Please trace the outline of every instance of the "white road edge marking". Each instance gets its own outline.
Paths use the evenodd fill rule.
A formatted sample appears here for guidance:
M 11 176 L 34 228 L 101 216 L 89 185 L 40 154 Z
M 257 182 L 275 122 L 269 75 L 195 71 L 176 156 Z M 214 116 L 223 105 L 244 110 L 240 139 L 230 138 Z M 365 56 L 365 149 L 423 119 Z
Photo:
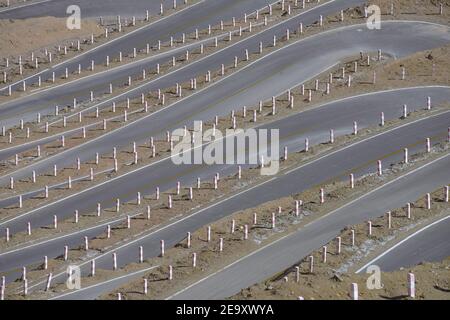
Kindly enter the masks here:
M 149 164 L 145 166 L 131 171 L 125 174 L 103 182 L 99 184 L 79 192 L 53 202 L 41 207 L 32 210 L 24 213 L 11 219 L 0 222 L 0 227 L 5 224 L 12 222 L 20 218 L 34 213 L 34 212 L 56 204 L 71 198 L 88 191 L 92 190 L 105 184 L 127 176 L 128 175 L 147 168 L 154 165 L 167 160 L 174 156 L 170 156 L 159 160 L 153 163 Z M 359 141 L 332 152 L 324 155 L 318 158 L 283 173 L 285 175 L 302 168 L 315 162 L 339 152 L 382 135 L 404 127 L 418 122 L 450 112 L 449 110 L 418 119 L 408 123 L 403 124 L 397 127 L 392 128 L 386 131 L 381 132 L 375 135 Z M 187 151 L 191 151 L 199 148 L 203 148 L 204 145 L 187 150 Z M 266 181 L 260 184 L 262 184 L 269 182 L 274 178 Z M 242 190 L 242 193 L 250 190 L 252 189 Z M 230 135 L 222 137 L 223 140 Z M 0 256 L 7 253 L 0 253 Z M 25 249 L 28 247 L 24 247 L 21 249 Z M 240 193 L 233 196 L 239 195 Z M 220 202 L 215 204 L 219 204 Z M 185 219 L 179 220 L 181 221 Z
M 76 290 L 59 295 L 48 299 L 49 300 L 53 300 L 75 293 L 77 293 L 102 285 L 122 279 L 122 278 L 131 277 L 138 274 L 146 272 L 159 267 L 159 265 L 155 265 L 141 270 L 136 271 L 132 273 L 123 275 L 115 278 L 110 279 L 106 281 L 95 284 L 78 290 Z
M 53 0 L 40 0 L 42 1 L 33 2 L 17 6 L 8 7 L 0 10 L 0 13 L 2 13 L 15 10 L 18 9 L 31 6 L 40 4 L 52 1 Z M 1 88 L 0 90 L 2 90 Z
M 213 87 L 229 78 L 230 77 L 239 73 L 245 70 L 254 64 L 267 57 L 297 42 L 295 42 L 287 46 L 278 49 L 271 52 L 265 56 L 253 61 L 239 70 L 222 78 L 208 86 L 201 89 L 193 93 L 192 94 L 177 101 L 148 115 L 126 125 L 113 130 L 105 134 L 94 139 L 79 145 L 75 147 L 78 148 L 112 134 L 119 130 L 121 130 L 135 124 L 176 105 L 191 97 L 201 93 L 209 88 Z M 138 86 L 128 91 L 111 98 L 98 103 L 83 110 L 86 111 L 114 100 L 131 92 L 136 91 L 141 88 L 152 83 L 195 64 L 205 59 L 221 52 L 226 49 L 238 44 L 259 34 L 257 33 L 238 42 L 229 47 L 226 47 L 216 52 L 212 55 L 206 56 L 189 64 L 146 83 Z M 337 0 L 330 0 L 330 1 L 301 13 L 287 20 L 281 22 L 275 25 L 270 28 L 260 32 L 261 33 L 306 13 L 316 8 L 323 6 Z M 48 161 L 53 158 L 58 156 L 58 157 L 74 149 L 67 149 L 67 150 L 47 158 L 34 163 L 31 165 L 38 165 L 42 162 Z M 0 177 L 0 180 L 6 179 L 15 174 L 31 166 L 30 164 L 26 167 L 22 168 Z M 301 41 L 316 36 L 315 34 L 299 41 Z
M 359 273 L 387 254 L 413 237 L 420 233 L 437 224 L 449 218 L 450 218 L 450 214 L 430 224 L 423 227 L 396 244 L 388 249 L 378 256 L 366 264 L 355 272 L 357 274 Z
M 194 286 L 223 271 L 229 268 L 243 260 L 253 255 L 266 248 L 271 246 L 288 237 L 293 235 L 301 230 L 297 230 L 292 233 L 288 234 L 277 240 L 264 246 L 257 250 L 243 257 L 213 273 L 202 279 L 201 279 L 166 298 L 165 300 L 169 300 Z M 411 171 L 379 187 L 365 194 L 338 208 L 323 216 L 304 226 L 304 228 L 313 223 L 316 223 L 325 217 L 339 210 L 341 210 L 355 202 L 375 192 L 380 189 L 393 183 L 399 180 L 440 160 L 446 157 L 450 156 L 450 153 L 446 154 L 446 155 L 434 160 L 433 161 Z
M 248 189 L 242 191 L 230 197 L 224 199 L 207 207 L 193 213 L 181 219 L 163 227 L 148 234 L 135 239 L 120 246 L 110 250 L 95 258 L 96 259 L 103 257 L 113 251 L 117 251 L 127 246 L 137 242 L 156 233 L 164 230 L 177 223 L 179 223 L 206 210 L 219 204 L 251 190 L 272 181 L 276 179 L 276 177 L 274 177 L 269 180 L 260 183 Z M 415 172 L 428 166 L 429 165 L 450 155 L 450 154 L 445 155 L 409 172 L 404 175 L 393 180 L 373 190 L 350 202 L 339 208 L 332 211 L 328 215 L 349 205 L 363 197 L 367 196 L 381 188 L 390 184 Z M 198 283 L 231 266 L 245 258 L 245 257 L 240 259 L 203 279 L 198 281 Z M 288 236 L 287 235 L 265 246 L 250 254 L 246 257 L 250 256 L 256 253 L 272 244 L 274 244 Z M 410 124 L 436 116 L 450 112 L 450 111 L 444 112 L 411 122 Z M 297 168 L 298 169 L 312 163 L 313 163 L 327 156 L 324 156 L 309 162 Z M 86 261 L 78 265 L 80 267 L 89 263 L 91 261 Z M 319 221 L 325 217 L 324 216 L 312 221 L 314 222 Z M 375 137 L 370 137 L 362 141 L 367 141 Z M 42 282 L 29 287 L 32 288 L 44 282 Z M 395 128 L 388 131 L 389 132 L 394 130 Z M 61 273 L 56 276 L 58 276 L 65 273 Z M 358 144 L 360 142 L 353 144 L 352 145 Z M 310 223 L 304 226 L 307 227 Z M 403 126 L 397 128 L 404 127 Z M 341 150 L 347 149 L 345 148 Z
M 147 25 L 143 26 L 139 28 L 112 40 L 90 49 L 82 53 L 62 62 L 57 64 L 38 73 L 29 76 L 16 82 L 10 85 L 13 86 L 18 84 L 29 79 L 37 76 L 47 71 L 69 62 L 89 53 L 110 44 L 114 42 L 137 32 L 147 27 L 149 27 L 157 23 L 165 20 L 182 12 L 186 10 L 202 3 L 207 0 L 200 0 L 200 1 L 172 14 L 161 18 Z M 0 92 L 7 89 L 9 85 L 0 89 Z M 51 0 L 46 0 L 49 1 Z

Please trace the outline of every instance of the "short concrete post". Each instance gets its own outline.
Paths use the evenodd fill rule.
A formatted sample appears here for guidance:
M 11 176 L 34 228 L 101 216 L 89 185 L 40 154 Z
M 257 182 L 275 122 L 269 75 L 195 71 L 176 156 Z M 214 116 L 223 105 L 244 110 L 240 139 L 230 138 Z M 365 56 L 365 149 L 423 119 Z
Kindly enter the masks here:
M 48 256 L 44 256 L 43 269 L 43 270 L 47 270 L 48 268 Z
M 313 257 L 312 255 L 308 257 L 309 263 L 309 273 L 311 273 L 311 275 L 314 271 L 314 255 Z
M 170 195 L 168 195 L 168 209 L 172 209 L 173 205 L 172 200 L 172 196 Z
M 96 268 L 95 260 L 92 260 L 91 263 L 91 269 L 90 276 L 93 277 L 95 276 Z
M 271 223 L 271 228 L 274 229 L 275 229 L 276 225 L 276 216 L 274 212 L 272 212 Z
M 191 246 L 191 232 L 187 232 L 187 248 L 190 248 Z
M 146 295 L 148 294 L 148 279 L 144 279 L 143 290 L 143 294 Z
M 194 269 L 197 265 L 197 254 L 194 252 L 192 255 L 192 266 Z
M 408 219 L 411 219 L 411 203 L 407 203 L 405 210 L 406 210 L 406 214 Z
M 387 214 L 387 228 L 390 229 L 392 228 L 392 216 L 391 211 L 388 211 Z
M 143 246 L 139 246 L 139 263 L 143 263 L 144 259 L 143 250 Z
M 6 281 L 5 275 L 1 277 L 0 290 L 0 301 L 4 301 L 5 297 Z
M 137 195 L 136 204 L 139 205 L 141 204 L 141 193 L 139 192 L 137 192 Z
M 352 300 L 358 300 L 359 296 L 358 289 L 358 284 L 356 283 L 351 283 L 350 292 L 350 296 Z
M 208 226 L 207 229 L 207 242 L 210 242 L 211 240 L 211 226 Z
M 163 257 L 164 257 L 165 251 L 165 245 L 164 240 L 160 240 L 160 256 Z
M 341 252 L 341 246 L 342 240 L 340 236 L 339 235 L 336 239 L 337 243 L 337 254 L 340 254 Z
M 113 265 L 113 271 L 116 271 L 117 269 L 117 253 L 112 253 Z
M 28 283 L 27 279 L 23 279 L 23 292 L 24 296 L 27 296 L 28 294 Z
M 169 267 L 169 275 L 168 280 L 173 280 L 173 269 L 172 265 L 167 266 Z
M 412 273 L 408 273 L 408 296 L 412 298 L 415 298 L 415 275 Z
M 45 291 L 49 291 L 51 285 L 52 277 L 52 273 L 49 273 L 47 277 L 47 279 Z
M 327 246 L 323 246 L 322 249 L 322 262 L 325 263 L 327 262 Z

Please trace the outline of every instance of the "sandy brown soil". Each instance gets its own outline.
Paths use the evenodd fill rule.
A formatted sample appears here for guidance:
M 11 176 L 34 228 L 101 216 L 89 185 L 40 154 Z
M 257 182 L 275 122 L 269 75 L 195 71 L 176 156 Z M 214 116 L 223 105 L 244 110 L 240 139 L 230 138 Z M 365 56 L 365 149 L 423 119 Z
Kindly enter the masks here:
M 16 29 L 20 31 L 30 25 L 33 20 L 44 20 L 57 21 L 56 26 L 62 27 L 58 30 L 51 28 L 52 33 L 58 32 L 72 34 L 72 37 L 62 37 L 59 41 L 47 43 L 46 41 L 40 41 L 41 37 L 35 37 L 31 39 L 36 46 L 22 45 L 19 40 L 16 51 L 12 50 L 4 49 L 5 53 L 0 55 L 6 57 L 10 57 L 10 66 L 7 71 L 7 83 L 18 81 L 24 77 L 35 73 L 34 62 L 30 61 L 31 52 L 34 52 L 35 56 L 39 58 L 40 62 L 39 67 L 49 67 L 50 65 L 44 52 L 47 48 L 53 55 L 53 60 L 52 64 L 58 64 L 79 54 L 79 53 L 112 40 L 125 34 L 133 31 L 141 27 L 147 23 L 153 23 L 162 17 L 158 15 L 150 15 L 149 21 L 136 20 L 136 26 L 132 25 L 130 19 L 124 22 L 122 26 L 122 32 L 118 32 L 118 28 L 114 21 L 112 24 L 105 20 L 102 26 L 92 19 L 86 19 L 82 21 L 82 29 L 75 32 L 67 29 L 65 25 L 65 19 L 49 17 L 21 20 L 9 20 L 2 22 L 11 29 L 10 24 L 15 23 Z M 19 75 L 17 60 L 19 54 L 23 56 L 24 66 L 23 75 Z M 169 8 L 165 10 L 164 18 L 187 6 L 180 4 L 176 10 Z M 22 34 L 14 31 L 11 36 L 12 41 L 19 36 L 23 39 L 27 40 L 27 34 Z M 127 63 L 136 59 L 135 58 L 125 55 L 121 64 Z M 74 74 L 70 75 L 69 79 L 75 79 L 85 75 L 83 70 L 82 75 Z M 76 50 L 75 41 L 80 39 L 80 52 Z M 12 97 L 2 96 L 0 98 L 0 102 L 7 101 Z M 12 98 L 23 95 L 23 92 L 14 92 Z M 42 88 L 52 84 L 43 79 Z M 56 79 L 55 84 L 59 84 L 66 81 L 66 79 Z M 109 37 L 105 38 L 105 27 L 109 30 Z M 62 49 L 65 45 L 69 48 L 66 55 Z M 96 66 L 96 72 L 106 68 L 101 66 Z M 92 33 L 94 36 L 94 45 L 90 41 L 90 37 Z M 120 63 L 111 60 L 111 67 Z M 89 33 L 86 32 L 86 25 L 88 30 L 96 30 Z M 81 34 L 73 38 L 73 33 Z M 33 84 L 33 88 L 38 89 L 37 84 Z M 195 4 L 196 0 L 190 2 L 189 5 Z M 3 67 L 5 67 L 5 61 L 2 61 Z M 139 56 L 146 56 L 139 52 Z M 93 73 L 88 70 L 88 74 Z

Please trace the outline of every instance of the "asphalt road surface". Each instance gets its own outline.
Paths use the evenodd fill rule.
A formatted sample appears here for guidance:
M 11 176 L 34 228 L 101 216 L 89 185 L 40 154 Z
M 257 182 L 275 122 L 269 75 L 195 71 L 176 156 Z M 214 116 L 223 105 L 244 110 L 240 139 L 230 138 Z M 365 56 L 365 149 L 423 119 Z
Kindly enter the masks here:
M 43 80 L 51 78 L 53 71 L 58 79 L 65 74 L 65 67 L 71 73 L 78 69 L 79 63 L 85 69 L 89 68 L 92 60 L 98 65 L 104 63 L 107 55 L 112 59 L 116 59 L 121 51 L 125 55 L 133 53 L 133 48 L 142 49 L 149 43 L 153 46 L 160 40 L 163 42 L 169 40 L 171 35 L 178 39 L 184 33 L 194 32 L 197 27 L 199 30 L 207 28 L 208 24 L 214 25 L 219 24 L 221 20 L 228 21 L 234 16 L 239 17 L 245 13 L 250 13 L 266 5 L 267 0 L 205 0 L 173 15 L 165 17 L 161 20 L 143 27 L 123 37 L 116 39 L 105 44 L 76 56 L 68 61 L 63 62 L 32 76 L 26 78 L 26 82 L 29 87 L 33 83 L 37 83 L 39 74 Z M 36 100 L 26 98 L 22 101 L 29 103 L 39 101 L 42 103 L 50 103 L 49 99 L 42 96 L 35 96 Z M 40 110 L 38 106 L 32 106 L 34 113 L 36 113 Z M 22 83 L 17 83 L 12 86 L 14 89 L 20 87 Z M 82 0 L 90 5 L 99 1 L 86 1 Z M 123 5 L 129 6 L 128 2 L 118 1 Z M 61 98 L 68 92 L 61 91 Z M 1 91 L 6 92 L 7 87 L 3 87 Z M 35 11 L 33 6 L 26 9 Z M 40 5 L 35 5 L 38 9 L 45 4 Z M 53 5 L 52 1 L 45 5 Z M 64 105 L 62 100 L 58 105 Z M 4 106 L 0 106 L 0 109 L 4 109 Z M 47 9 L 42 8 L 43 12 Z M 3 110 L 0 114 L 3 116 Z
M 320 107 L 291 116 L 260 127 L 264 129 L 280 128 L 280 146 L 288 145 L 290 152 L 303 150 L 305 137 L 309 138 L 312 145 L 329 141 L 328 132 L 332 126 L 336 131 L 336 136 L 352 132 L 353 121 L 358 121 L 360 129 L 372 125 L 379 124 L 379 112 L 385 112 L 386 120 L 400 117 L 403 102 L 409 103 L 411 110 L 423 108 L 426 96 L 430 95 L 435 103 L 450 100 L 450 87 L 432 87 L 396 90 L 358 96 L 328 103 Z M 34 228 L 51 224 L 54 214 L 61 220 L 72 216 L 74 210 L 85 211 L 94 211 L 98 202 L 114 205 L 116 197 L 133 199 L 139 190 L 143 195 L 153 193 L 157 185 L 163 191 L 173 187 L 180 180 L 183 186 L 195 183 L 197 177 L 201 177 L 203 181 L 218 172 L 223 176 L 236 173 L 236 165 L 175 165 L 170 158 L 157 163 L 71 196 L 64 200 L 47 205 L 11 219 L 4 219 L 0 223 L 2 229 L 9 227 L 11 234 L 25 230 L 28 221 Z M 353 173 L 363 173 L 374 168 L 376 160 L 387 156 L 383 161 L 384 166 L 398 161 L 401 155 L 391 153 L 411 144 L 411 153 L 415 150 L 423 150 L 425 137 L 432 137 L 432 142 L 436 143 L 440 138 L 440 132 L 444 133 L 448 123 L 445 115 L 437 118 L 443 118 L 442 126 L 437 125 L 428 132 L 428 129 L 417 132 L 410 136 L 388 142 L 380 138 L 381 144 L 375 147 L 377 157 L 370 153 L 364 153 L 363 159 L 345 162 L 348 150 L 332 156 L 340 165 L 332 165 L 326 170 L 316 169 L 319 174 L 307 170 L 308 180 L 301 179 L 302 190 L 327 180 L 345 175 L 348 170 L 356 168 Z M 10 270 L 39 261 L 45 255 L 53 257 L 59 256 L 64 245 L 75 247 L 81 244 L 85 235 L 91 238 L 105 231 L 105 225 L 100 225 L 89 230 L 58 238 L 55 240 L 35 245 L 19 251 L 0 253 L 0 271 Z M 2 205 L 9 203 L 15 199 L 2 200 Z M 282 194 L 290 194 L 290 188 L 283 190 Z M 254 200 L 269 201 L 257 196 Z M 373 160 L 373 164 L 368 165 L 369 160 Z M 240 210 L 237 205 L 233 210 Z M 416 145 L 415 141 L 423 141 Z
M 261 125 L 256 128 L 269 130 L 276 128 L 280 128 L 280 143 L 282 147 L 287 146 L 289 152 L 302 150 L 305 138 L 309 139 L 312 145 L 326 142 L 329 138 L 329 129 L 334 129 L 336 137 L 350 133 L 353 127 L 353 121 L 357 121 L 359 129 L 377 125 L 379 121 L 379 115 L 384 112 L 386 121 L 400 117 L 403 112 L 403 104 L 407 104 L 409 112 L 423 109 L 429 95 L 433 105 L 438 105 L 444 102 L 450 101 L 450 87 L 433 86 L 429 87 L 407 88 L 373 93 L 334 101 L 279 121 L 266 125 Z M 17 204 L 17 194 L 12 197 L 0 199 L 0 208 L 5 208 Z M 42 188 L 22 194 L 24 201 L 43 192 Z M 66 183 L 62 182 L 48 188 L 51 190 L 60 187 Z M 173 185 L 176 181 L 172 180 L 171 184 Z
M 431 136 L 435 139 L 445 139 L 447 132 L 448 124 L 450 120 L 450 111 L 438 115 L 419 120 L 407 125 L 383 133 L 327 155 L 291 171 L 282 173 L 254 187 L 235 194 L 185 217 L 173 223 L 114 249 L 95 257 L 97 268 L 112 269 L 111 252 L 117 253 L 119 267 L 137 260 L 138 246 L 144 246 L 144 258 L 159 255 L 159 240 L 164 239 L 168 249 L 181 241 L 185 236 L 186 232 L 196 230 L 207 224 L 222 218 L 234 212 L 257 206 L 258 205 L 288 195 L 298 193 L 330 179 L 339 179 L 351 172 L 359 174 L 375 171 L 376 159 L 383 159 L 384 166 L 401 161 L 403 148 L 407 146 L 412 150 L 424 141 L 425 137 Z M 6 255 L 1 255 L 1 271 L 16 263 Z M 24 250 L 20 250 L 14 257 L 27 254 L 32 257 L 34 248 Z M 89 261 L 85 261 L 81 269 L 83 273 L 89 273 Z M 439 178 L 432 181 L 438 185 L 445 184 L 440 180 L 446 176 L 441 172 Z M 17 269 L 3 274 L 10 278 L 17 274 Z M 55 281 L 65 277 L 65 273 L 55 276 Z M 54 248 L 55 253 L 61 254 L 61 248 Z M 412 195 L 417 188 L 409 188 Z M 28 258 L 22 256 L 22 261 L 26 262 Z M 383 205 L 389 204 L 389 201 L 384 201 Z M 45 248 L 46 253 L 52 248 Z
M 96 152 L 100 154 L 111 152 L 114 146 L 120 147 L 126 146 L 135 141 L 146 141 L 151 136 L 157 136 L 185 125 L 190 126 L 194 120 L 211 120 L 216 115 L 226 115 L 234 109 L 239 109 L 243 106 L 256 105 L 259 100 L 265 100 L 281 93 L 285 90 L 314 76 L 342 59 L 360 51 L 371 52 L 381 47 L 385 53 L 400 57 L 419 51 L 444 45 L 450 41 L 450 35 L 448 27 L 416 22 L 385 22 L 381 30 L 371 31 L 361 25 L 341 28 L 318 35 L 284 48 L 249 65 L 239 72 L 226 77 L 204 90 L 199 90 L 194 94 L 162 110 L 146 116 L 124 127 L 79 146 L 42 160 L 0 178 L 0 184 L 4 185 L 9 183 L 9 176 L 20 178 L 31 175 L 33 169 L 39 174 L 48 171 L 55 163 L 59 167 L 72 165 L 78 156 L 83 161 L 93 158 Z M 192 75 L 188 69 L 197 68 L 195 63 L 180 71 L 188 80 Z M 200 67 L 210 68 L 212 64 L 210 60 L 208 64 Z M 147 87 L 139 89 L 147 92 L 151 88 Z M 158 83 L 165 82 L 167 78 L 161 78 Z M 215 57 L 209 57 L 204 61 L 215 59 Z M 109 102 L 102 102 L 105 104 L 109 106 Z
M 447 216 L 422 228 L 387 250 L 374 259 L 366 266 L 356 272 L 358 273 L 366 269 L 368 265 L 376 265 L 386 272 L 398 270 L 402 267 L 411 267 L 423 262 L 434 262 L 441 261 L 450 255 L 450 216 Z
M 149 10 L 152 15 L 159 14 L 160 7 L 160 3 L 163 3 L 165 8 L 172 8 L 173 0 L 128 0 L 126 1 L 118 0 L 33 0 L 6 8 L 0 8 L 0 19 L 24 19 L 49 16 L 60 17 L 68 17 L 66 11 L 69 6 L 76 5 L 80 7 L 81 11 L 81 18 L 87 18 L 104 17 L 120 15 L 126 17 L 136 16 L 141 18 L 145 17 L 145 11 Z M 177 3 L 182 5 L 183 1 L 178 0 Z

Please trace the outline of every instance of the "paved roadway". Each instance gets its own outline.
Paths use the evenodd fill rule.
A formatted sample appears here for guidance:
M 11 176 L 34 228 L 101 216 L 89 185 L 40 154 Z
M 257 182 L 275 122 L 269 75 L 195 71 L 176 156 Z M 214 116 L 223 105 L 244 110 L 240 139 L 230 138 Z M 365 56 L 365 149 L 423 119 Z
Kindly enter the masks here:
M 107 55 L 112 59 L 118 57 L 120 50 L 125 55 L 132 53 L 134 47 L 139 50 L 144 49 L 147 42 L 154 46 L 158 40 L 166 41 L 172 36 L 179 38 L 182 33 L 187 33 L 194 32 L 196 28 L 202 29 L 206 28 L 209 24 L 214 25 L 219 24 L 221 20 L 228 21 L 234 16 L 238 17 L 246 13 L 250 13 L 266 5 L 267 0 L 203 0 L 182 11 L 174 15 L 168 16 L 157 22 L 144 26 L 129 34 L 87 51 L 65 62 L 58 64 L 35 75 L 26 78 L 27 85 L 37 82 L 39 74 L 43 80 L 51 78 L 53 71 L 58 78 L 65 74 L 65 68 L 68 68 L 71 73 L 78 69 L 80 63 L 83 69 L 89 68 L 92 59 L 98 65 L 104 63 Z M 28 108 L 37 101 L 49 103 L 50 101 L 43 96 L 38 96 L 36 100 L 25 98 L 24 102 L 28 103 Z M 40 112 L 39 106 L 32 106 L 34 113 Z M 67 91 L 58 91 L 61 95 L 67 99 Z M 21 83 L 16 83 L 13 88 L 20 87 Z M 0 92 L 6 92 L 7 87 L 3 87 Z M 62 99 L 58 105 L 64 105 Z M 127 2 L 119 1 L 124 4 L 128 6 Z M 4 108 L 3 104 L 0 108 Z
M 432 262 L 441 261 L 450 255 L 450 215 L 438 220 L 423 227 L 388 249 L 357 271 L 358 273 L 364 270 L 370 265 L 378 265 L 382 270 L 387 272 L 397 270 L 403 267 L 412 267 L 422 262 Z
M 173 299 L 222 299 L 237 293 L 242 289 L 265 280 L 280 271 L 288 268 L 307 256 L 310 252 L 326 244 L 338 235 L 341 229 L 348 225 L 356 224 L 381 215 L 385 212 L 399 207 L 410 201 L 414 201 L 425 193 L 436 189 L 450 182 L 450 154 L 447 154 L 444 158 L 397 180 L 334 211 L 330 214 L 302 228 L 293 234 L 265 247 L 254 253 L 193 285 L 171 297 Z M 448 251 L 448 232 L 443 229 L 439 229 L 441 236 L 447 234 L 445 247 Z M 403 259 L 408 255 L 402 255 Z
M 273 35 L 280 37 L 285 34 L 287 27 L 294 31 L 300 22 L 307 24 L 312 23 L 317 20 L 319 15 L 325 16 L 354 5 L 363 3 L 363 0 L 333 0 L 316 7 L 268 29 L 267 30 L 241 42 L 233 45 L 207 58 L 192 64 L 182 70 L 160 78 L 140 88 L 136 88 L 114 99 L 117 102 L 124 101 L 128 97 L 138 97 L 141 93 L 145 93 L 186 81 L 198 75 L 202 75 L 213 68 L 218 69 L 223 62 L 226 66 L 233 63 L 234 56 L 243 57 L 245 49 L 249 48 L 250 52 L 259 50 L 259 42 L 268 43 L 272 42 Z M 16 125 L 21 118 L 30 120 L 34 118 L 37 112 L 44 114 L 51 114 L 55 105 L 64 106 L 69 106 L 73 104 L 73 98 L 77 97 L 77 101 L 88 101 L 91 89 L 97 94 L 108 91 L 110 82 L 123 84 L 131 73 L 141 73 L 142 69 L 141 63 L 127 65 L 120 69 L 115 69 L 101 75 L 81 80 L 50 90 L 38 92 L 0 105 L 0 115 L 2 119 L 2 125 Z M 107 55 L 114 57 L 119 51 L 131 53 L 133 47 L 144 48 L 146 43 L 155 43 L 172 35 L 194 30 L 204 18 L 203 11 L 210 12 L 206 8 L 198 8 L 197 6 L 177 15 L 140 31 L 78 57 L 72 61 L 62 64 L 42 74 L 43 79 L 50 78 L 52 71 L 62 75 L 67 66 L 71 71 L 77 69 L 80 62 L 83 67 L 89 67 L 92 60 L 103 64 Z M 211 12 L 221 12 L 220 16 L 207 21 L 211 23 L 214 21 L 218 22 L 225 17 L 230 17 L 236 14 L 237 9 L 243 10 L 241 6 L 232 5 L 238 0 L 227 2 L 231 6 L 227 12 L 226 8 L 213 8 Z M 146 68 L 154 68 L 156 64 L 166 62 L 167 58 L 162 56 L 146 63 Z M 99 107 L 110 106 L 111 101 L 100 103 Z M 191 21 L 192 29 L 183 21 Z M 231 9 L 234 10 L 229 16 L 225 14 Z M 259 0 L 259 7 L 265 5 Z M 208 24 L 201 24 L 202 28 Z
M 96 152 L 103 153 L 110 152 L 114 146 L 126 146 L 135 141 L 145 141 L 151 136 L 157 136 L 169 130 L 189 125 L 195 120 L 210 120 L 216 115 L 226 115 L 233 109 L 239 109 L 244 105 L 255 105 L 260 100 L 264 100 L 312 77 L 344 58 L 360 51 L 374 51 L 382 47 L 384 52 L 400 57 L 419 51 L 444 45 L 450 41 L 449 28 L 432 24 L 415 22 L 385 22 L 381 30 L 371 31 L 361 25 L 341 28 L 315 36 L 279 50 L 247 66 L 239 72 L 224 78 L 204 90 L 200 90 L 188 97 L 162 110 L 148 115 L 124 127 L 84 144 L 32 164 L 11 174 L 16 178 L 30 176 L 33 169 L 38 173 L 47 172 L 55 163 L 60 167 L 72 165 L 78 156 L 83 161 L 93 158 Z M 181 70 L 179 75 L 188 78 L 193 74 L 188 70 L 198 66 L 194 63 Z M 163 78 L 138 90 L 148 91 L 150 87 L 166 82 L 168 78 Z M 216 57 L 212 56 L 205 59 L 209 63 L 198 67 L 211 68 Z M 9 174 L 0 178 L 0 184 L 4 185 L 9 182 Z M 109 105 L 110 101 L 99 104 Z M 12 153 L 8 148 L 7 153 Z
M 327 141 L 329 137 L 329 129 L 333 128 L 337 137 L 351 132 L 353 121 L 357 121 L 359 129 L 378 124 L 380 114 L 384 111 L 386 121 L 397 118 L 402 114 L 403 104 L 407 104 L 410 111 L 423 109 L 429 95 L 434 106 L 450 100 L 450 87 L 444 87 L 434 86 L 430 87 L 407 88 L 362 95 L 334 101 L 288 118 L 277 121 L 268 125 L 261 125 L 257 128 L 266 129 L 280 128 L 280 143 L 282 147 L 287 146 L 289 153 L 303 148 L 305 138 L 309 139 L 311 144 L 317 144 Z M 0 199 L 0 208 L 5 208 L 17 203 L 18 194 L 11 197 Z M 22 194 L 24 201 L 43 192 L 41 188 Z M 170 186 L 176 182 L 172 179 L 168 179 L 172 182 L 166 181 L 165 185 Z M 58 187 L 65 183 L 60 183 L 49 187 L 50 189 Z M 171 167 L 166 160 L 165 165 Z M 181 173 L 182 178 L 185 175 Z
M 171 247 L 180 241 L 185 237 L 186 232 L 196 230 L 207 224 L 222 218 L 234 212 L 248 208 L 254 207 L 262 203 L 292 194 L 298 193 L 331 179 L 340 179 L 347 176 L 350 171 L 360 175 L 375 170 L 376 159 L 382 159 L 385 167 L 392 163 L 397 163 L 402 157 L 402 149 L 407 146 L 412 150 L 423 149 L 423 142 L 425 137 L 432 136 L 434 141 L 445 138 L 450 120 L 450 112 L 446 112 L 439 115 L 426 118 L 383 133 L 329 154 L 289 172 L 284 172 L 257 186 L 240 192 L 196 212 L 182 219 L 114 249 L 118 257 L 118 265 L 122 266 L 137 259 L 138 247 L 143 245 L 145 258 L 155 256 L 159 253 L 159 240 L 164 238 L 167 248 Z M 10 279 L 16 277 L 18 268 L 14 268 L 18 259 L 28 265 L 34 257 L 41 256 L 43 250 L 50 257 L 61 254 L 60 244 L 54 249 L 51 243 L 47 245 L 31 247 L 15 252 L 11 255 L 1 254 L 1 271 L 12 270 L 2 273 Z M 100 268 L 112 269 L 111 250 L 96 257 L 96 265 Z M 82 267 L 82 272 L 88 272 L 89 266 L 87 260 Z M 66 275 L 62 274 L 54 279 L 60 279 Z M 436 183 L 443 184 L 440 179 L 436 179 Z
M 430 95 L 435 103 L 450 101 L 450 87 L 428 87 L 395 90 L 357 96 L 325 104 L 323 106 L 258 127 L 262 129 L 280 128 L 280 147 L 287 146 L 290 152 L 303 150 L 305 137 L 309 137 L 311 145 L 328 141 L 329 129 L 334 128 L 337 136 L 352 132 L 353 121 L 358 121 L 360 129 L 379 123 L 379 114 L 384 111 L 386 120 L 398 118 L 400 114 L 403 103 L 408 103 L 412 111 L 423 108 L 426 100 L 426 96 Z M 9 227 L 12 234 L 25 230 L 28 221 L 34 227 L 45 226 L 52 223 L 53 215 L 58 215 L 60 220 L 72 216 L 74 209 L 81 212 L 94 211 L 98 202 L 105 204 L 102 208 L 115 203 L 115 198 L 128 199 L 133 199 L 138 191 L 144 194 L 153 193 L 158 185 L 162 192 L 173 187 L 178 180 L 184 185 L 193 184 L 198 176 L 204 179 L 209 179 L 217 172 L 224 176 L 234 173 L 237 165 L 175 165 L 169 157 L 157 163 L 150 165 L 131 173 L 70 196 L 62 200 L 46 205 L 10 219 L 0 220 L 0 229 Z M 23 250 L 0 254 L 0 270 L 5 271 L 41 260 L 42 256 L 54 257 L 60 254 L 61 249 L 65 244 L 74 247 L 80 245 L 84 236 L 94 237 L 104 231 L 104 224 L 84 232 L 79 232 L 59 238 L 53 241 L 41 243 Z M 337 177 L 347 170 L 347 166 L 335 168 L 330 178 Z M 324 180 L 326 176 L 320 175 L 312 177 L 311 185 L 305 182 L 306 186 L 317 184 Z M 424 137 L 433 137 L 431 141 L 436 142 L 435 134 L 440 131 L 432 131 L 427 134 L 423 131 Z M 12 204 L 16 199 L 10 198 L 1 201 L 2 207 Z M 397 161 L 397 156 L 383 161 L 386 168 L 386 161 Z M 377 147 L 377 152 L 383 152 L 383 144 Z M 423 149 L 423 142 L 414 148 Z

